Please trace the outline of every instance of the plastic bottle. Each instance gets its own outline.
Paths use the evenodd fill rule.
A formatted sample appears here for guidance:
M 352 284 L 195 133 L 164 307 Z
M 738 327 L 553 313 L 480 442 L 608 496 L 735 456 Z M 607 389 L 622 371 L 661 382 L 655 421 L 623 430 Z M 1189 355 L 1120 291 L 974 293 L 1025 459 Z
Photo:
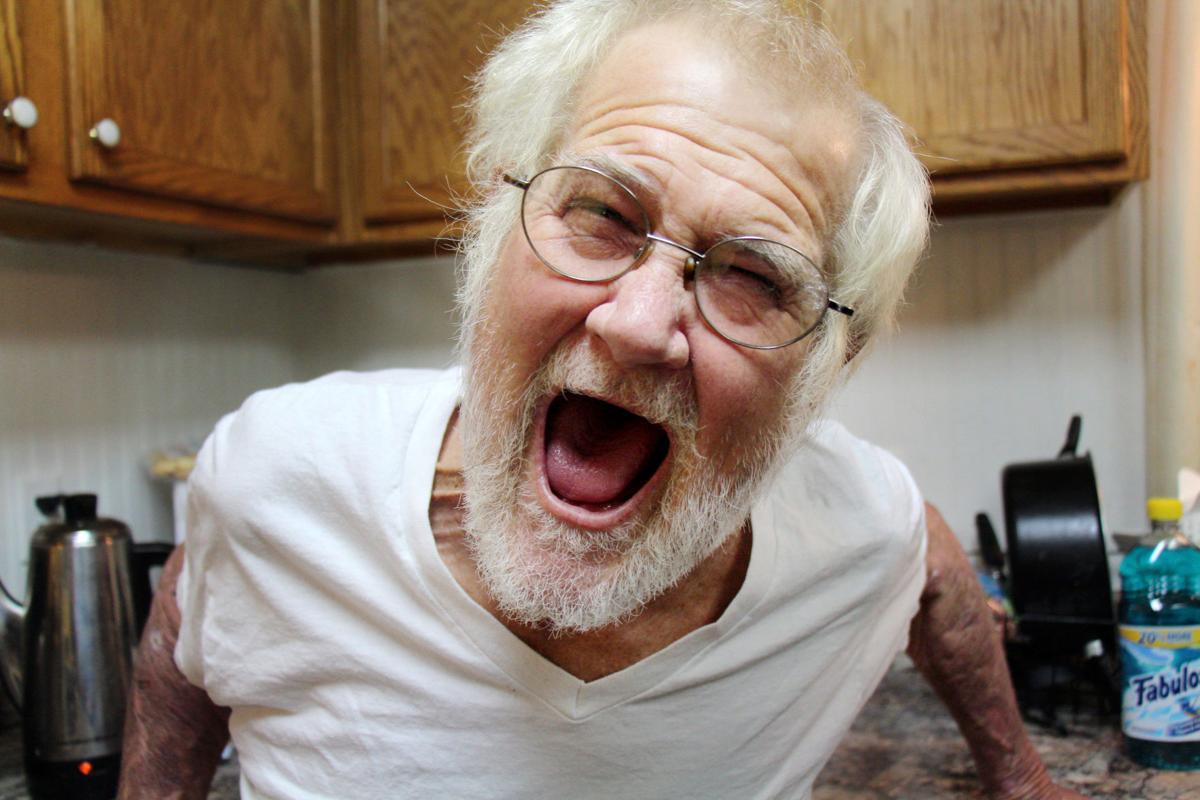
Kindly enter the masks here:
M 1123 669 L 1122 724 L 1129 757 L 1143 765 L 1160 769 L 1200 770 L 1200 550 L 1180 533 L 1178 522 L 1182 512 L 1181 502 L 1172 498 L 1152 498 L 1146 503 L 1153 530 L 1121 561 L 1122 594 L 1119 611 L 1121 656 Z

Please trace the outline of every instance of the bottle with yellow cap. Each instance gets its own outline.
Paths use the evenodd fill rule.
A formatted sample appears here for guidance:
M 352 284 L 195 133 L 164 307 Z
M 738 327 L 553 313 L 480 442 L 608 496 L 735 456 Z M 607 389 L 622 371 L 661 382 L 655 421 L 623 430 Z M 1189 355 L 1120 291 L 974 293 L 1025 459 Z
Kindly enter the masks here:
M 1200 550 L 1179 531 L 1182 504 L 1174 498 L 1152 498 L 1146 503 L 1152 531 L 1124 558 L 1120 566 L 1122 589 L 1119 613 L 1121 654 L 1123 671 L 1122 725 L 1130 758 L 1144 765 L 1163 769 L 1200 770 Z

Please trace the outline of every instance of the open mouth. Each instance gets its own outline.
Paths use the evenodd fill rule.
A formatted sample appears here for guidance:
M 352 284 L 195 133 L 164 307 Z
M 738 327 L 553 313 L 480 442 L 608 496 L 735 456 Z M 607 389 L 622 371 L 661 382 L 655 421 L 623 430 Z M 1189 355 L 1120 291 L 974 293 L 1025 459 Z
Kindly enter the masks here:
M 594 397 L 565 391 L 554 396 L 545 404 L 537 447 L 540 458 L 540 490 L 550 510 L 564 520 L 586 528 L 597 529 L 612 527 L 626 517 L 657 482 L 670 450 L 670 439 L 665 429 L 630 411 Z

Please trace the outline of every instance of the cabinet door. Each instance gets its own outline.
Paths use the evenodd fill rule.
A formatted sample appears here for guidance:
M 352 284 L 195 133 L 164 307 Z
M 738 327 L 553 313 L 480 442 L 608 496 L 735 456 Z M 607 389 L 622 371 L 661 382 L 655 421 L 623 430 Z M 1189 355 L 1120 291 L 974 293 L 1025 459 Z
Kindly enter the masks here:
M 170 4 L 144 0 L 65 0 L 67 22 L 70 174 L 75 179 L 300 220 L 333 221 L 335 213 L 332 149 L 328 140 L 325 5 L 319 0 L 173 0 Z M 102 118 L 116 122 L 120 142 L 107 148 L 88 135 Z
M 881 99 L 916 132 L 923 161 L 935 175 L 1113 160 L 1126 155 L 1125 0 L 888 0 L 820 0 L 823 18 L 859 66 L 868 92 Z
M 357 45 L 352 67 L 361 103 L 359 114 L 362 215 L 368 223 L 442 220 L 442 206 L 453 205 L 454 192 L 462 189 L 464 171 L 461 150 L 464 128 L 464 103 L 471 75 L 477 70 L 488 50 L 532 8 L 531 0 L 479 0 L 456 2 L 441 0 L 359 0 L 357 7 Z
M 17 0 L 0 0 L 0 108 L 6 107 L 16 97 L 23 94 L 25 90 L 23 53 L 17 14 Z M 0 120 L 0 169 L 23 169 L 27 163 L 26 132 L 19 126 Z

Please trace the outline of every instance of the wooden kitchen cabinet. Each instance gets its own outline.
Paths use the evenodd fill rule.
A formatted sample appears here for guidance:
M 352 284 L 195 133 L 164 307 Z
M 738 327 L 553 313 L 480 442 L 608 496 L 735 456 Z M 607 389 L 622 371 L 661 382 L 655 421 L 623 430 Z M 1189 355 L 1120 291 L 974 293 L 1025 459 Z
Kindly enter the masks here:
M 1104 201 L 1121 186 L 1148 174 L 1145 0 L 821 0 L 805 6 L 846 44 L 868 87 L 908 123 L 933 178 L 936 211 L 943 213 Z M 462 178 L 462 141 L 467 81 L 492 45 L 533 7 L 529 0 L 439 2 L 435 0 L 357 0 L 346 7 L 342 81 L 343 115 L 353 128 L 343 141 L 343 248 L 331 252 L 334 259 L 346 254 L 346 245 L 370 256 L 430 250 L 429 238 L 450 233 L 445 211 L 466 188 Z
M 432 251 L 432 238 L 446 229 L 444 209 L 464 187 L 460 147 L 467 82 L 489 48 L 533 6 L 532 0 L 257 0 L 177 0 L 167 6 L 147 0 L 0 0 L 0 102 L 16 91 L 8 87 L 23 68 L 42 117 L 35 129 L 22 134 L 0 127 L 0 165 L 6 154 L 4 138 L 29 147 L 25 173 L 0 173 L 0 231 L 164 249 L 211 258 L 285 265 Z M 119 144 L 106 149 L 89 134 L 105 118 L 119 126 Z
M 469 82 L 492 47 L 534 7 L 532 0 L 492 0 L 488 2 L 446 2 L 442 0 L 356 0 L 350 29 L 353 43 L 346 51 L 344 96 L 352 101 L 353 136 L 347 138 L 346 214 L 352 221 L 345 238 L 362 243 L 380 242 L 417 243 L 446 231 L 446 212 L 467 190 L 462 153 Z
M 1148 171 L 1145 0 L 820 0 L 804 7 L 828 27 L 847 48 L 868 89 L 910 125 L 920 155 L 933 176 L 935 210 L 940 213 L 1102 201 L 1122 185 L 1145 177 Z M 354 170 L 347 191 L 354 226 L 347 238 L 359 242 L 407 242 L 447 231 L 444 208 L 464 189 L 460 148 L 467 79 L 502 32 L 518 22 L 532 5 L 528 0 L 447 3 L 436 0 L 357 0 L 350 78 L 344 95 L 360 104 L 347 162 Z
M 936 208 L 993 208 L 997 202 L 1104 193 L 1147 174 L 1145 0 L 819 0 L 818 15 L 847 49 L 869 90 L 910 126 L 922 159 L 933 175 Z
M 227 243 L 261 244 L 263 254 L 285 242 L 290 247 L 324 247 L 336 241 L 337 200 L 336 149 L 331 138 L 329 67 L 331 0 L 174 0 L 168 4 L 146 0 L 0 0 L 0 90 L 0 106 L 18 89 L 37 105 L 39 122 L 20 136 L 26 152 L 22 171 L 0 171 L 0 231 L 219 257 Z M 105 117 L 119 126 L 119 142 L 107 149 L 88 134 Z M 11 74 L 23 75 L 23 88 L 8 89 Z M 12 129 L 3 125 L 0 140 L 11 137 Z
M 39 119 L 28 131 L 0 122 L 0 231 L 152 248 L 216 259 L 296 266 L 329 261 L 433 252 L 433 237 L 450 233 L 445 212 L 465 191 L 462 146 L 468 79 L 494 44 L 535 5 L 531 0 L 175 0 L 0 0 L 0 109 L 19 93 L 36 102 Z M 933 176 L 936 210 L 943 212 L 1096 201 L 1147 173 L 1145 0 L 819 0 L 798 6 L 824 21 L 847 47 L 870 89 L 909 124 Z M 105 117 L 118 123 L 121 141 L 111 150 L 98 145 L 88 134 Z
M 0 106 L 7 114 L 0 122 L 0 169 L 23 170 L 27 161 L 26 130 L 14 119 L 10 120 L 14 101 L 21 102 L 16 98 L 23 98 L 25 90 L 25 78 L 24 61 L 17 10 L 17 0 L 0 0 Z M 36 111 L 36 103 L 26 107 Z M 26 103 L 33 102 L 24 97 Z
M 154 0 L 65 0 L 70 176 L 75 179 L 299 220 L 333 223 L 336 217 L 332 148 L 328 139 L 325 62 L 329 57 L 325 13 L 328 3 L 317 0 L 173 0 L 168 6 Z M 119 142 L 111 148 L 88 136 L 103 119 L 119 127 Z

